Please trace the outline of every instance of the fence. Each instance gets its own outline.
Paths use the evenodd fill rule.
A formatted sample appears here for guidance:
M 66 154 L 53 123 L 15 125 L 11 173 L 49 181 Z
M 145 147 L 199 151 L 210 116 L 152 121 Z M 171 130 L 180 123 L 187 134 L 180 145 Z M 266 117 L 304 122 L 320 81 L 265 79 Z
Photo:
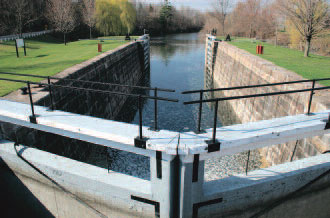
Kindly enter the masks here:
M 38 36 L 47 34 L 53 32 L 53 30 L 46 30 L 44 31 L 37 32 L 23 33 L 21 37 L 19 34 L 3 36 L 0 36 L 0 42 L 3 41 L 8 41 L 17 39 L 22 38 L 29 38 Z
M 103 93 L 111 95 L 121 95 L 130 97 L 134 97 L 138 99 L 139 117 L 139 136 L 135 140 L 135 146 L 145 148 L 146 146 L 146 140 L 143 136 L 142 125 L 143 127 L 142 100 L 145 99 L 150 99 L 154 100 L 154 115 L 155 119 L 154 126 L 154 130 L 157 131 L 158 129 L 158 101 L 178 102 L 178 99 L 172 99 L 168 98 L 158 97 L 158 92 L 175 92 L 175 90 L 167 89 L 146 87 L 115 84 L 109 83 L 93 82 L 80 80 L 68 79 L 60 79 L 64 81 L 67 80 L 67 81 L 80 82 L 94 84 L 99 84 L 111 86 L 116 86 L 130 88 L 149 90 L 154 90 L 154 96 L 141 95 L 135 94 L 116 92 L 103 90 L 84 88 L 67 86 L 59 85 L 52 84 L 50 80 L 53 79 L 60 80 L 55 77 L 49 77 L 34 75 L 22 74 L 10 73 L 6 73 L 2 72 L 0 74 L 21 76 L 41 78 L 47 79 L 48 83 L 30 82 L 32 81 L 10 79 L 4 78 L 0 78 L 0 80 L 10 82 L 23 83 L 27 84 L 27 92 L 29 96 L 29 100 L 31 109 L 30 123 L 37 123 L 37 117 L 35 113 L 34 106 L 31 89 L 31 84 L 48 87 L 49 94 L 50 98 L 50 109 L 54 111 L 52 88 L 60 88 L 90 92 Z

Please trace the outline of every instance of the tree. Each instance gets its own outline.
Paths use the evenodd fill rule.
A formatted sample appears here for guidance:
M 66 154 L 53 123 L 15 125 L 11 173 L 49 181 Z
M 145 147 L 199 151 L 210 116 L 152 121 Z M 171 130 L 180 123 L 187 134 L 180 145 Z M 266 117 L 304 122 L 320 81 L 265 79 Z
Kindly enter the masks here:
M 127 33 L 130 34 L 134 28 L 136 20 L 136 11 L 131 3 L 127 1 L 122 1 L 120 5 L 121 11 L 120 18 L 122 22 L 122 23 L 127 29 Z
M 135 25 L 136 17 L 136 12 L 132 4 L 127 0 L 96 0 L 96 26 L 100 32 L 101 32 L 105 35 L 109 35 L 111 34 L 118 35 L 132 32 Z
M 221 23 L 222 29 L 222 35 L 226 36 L 225 29 L 225 24 L 228 13 L 231 6 L 230 4 L 230 0 L 216 0 L 215 8 L 217 16 L 216 16 L 220 23 Z
M 83 19 L 85 24 L 89 27 L 90 33 L 90 40 L 92 37 L 92 29 L 95 25 L 96 24 L 95 15 L 95 0 L 83 0 Z
M 162 26 L 162 31 L 164 31 L 166 33 L 169 26 L 170 21 L 173 16 L 173 8 L 171 4 L 168 0 L 165 0 L 165 1 L 161 8 L 160 15 L 159 19 Z
M 63 33 L 64 37 L 64 43 L 66 46 L 66 34 L 67 34 L 74 30 L 75 26 L 76 26 L 75 17 L 75 12 L 72 4 L 72 0 L 49 0 L 48 5 L 48 17 L 49 21 L 53 24 L 56 30 Z
M 38 19 L 38 16 L 35 16 L 34 12 L 33 14 L 33 4 L 31 4 L 31 2 L 27 0 L 12 0 L 14 1 L 10 1 L 9 5 L 10 9 L 9 10 L 15 21 L 16 29 L 15 27 L 17 33 L 22 37 L 23 27 L 29 23 L 33 22 Z
M 304 39 L 306 44 L 304 54 L 305 57 L 309 57 L 310 48 L 312 39 L 323 31 L 326 25 L 328 9 L 328 3 L 324 0 L 278 0 L 278 4 L 281 11 L 287 18 L 297 30 Z

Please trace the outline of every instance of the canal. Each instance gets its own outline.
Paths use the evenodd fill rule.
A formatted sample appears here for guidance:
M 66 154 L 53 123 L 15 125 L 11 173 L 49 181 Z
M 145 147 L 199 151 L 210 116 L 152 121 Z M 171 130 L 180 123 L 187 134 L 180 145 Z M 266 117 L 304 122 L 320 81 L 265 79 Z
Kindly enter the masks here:
M 150 71 L 140 83 L 140 85 L 162 88 L 175 89 L 176 93 L 162 93 L 161 96 L 179 99 L 180 103 L 158 102 L 158 128 L 180 132 L 195 131 L 197 128 L 197 122 L 199 105 L 189 105 L 185 106 L 182 102 L 199 99 L 199 95 L 182 95 L 182 91 L 202 89 L 211 82 L 205 80 L 210 78 L 205 75 L 204 69 L 205 65 L 205 38 L 197 33 L 179 34 L 151 38 L 151 64 Z M 148 158 L 139 156 L 125 152 L 118 151 L 110 149 L 109 152 L 112 160 L 111 169 L 147 179 L 150 177 Z M 241 154 L 210 160 L 206 162 L 205 170 L 206 180 L 218 179 L 235 174 L 244 172 L 247 156 L 244 152 Z M 139 118 L 136 99 L 128 99 L 127 104 L 115 120 L 129 123 L 138 124 Z M 154 100 L 148 100 L 144 102 L 143 113 L 143 125 L 152 127 L 154 124 Z M 213 125 L 213 107 L 208 104 L 203 105 L 202 122 L 202 129 L 211 128 Z M 259 165 L 259 156 L 257 152 L 252 152 L 251 163 L 250 162 L 251 169 Z M 218 120 L 218 126 L 221 126 L 221 120 Z M 152 91 L 149 93 L 141 93 L 153 95 Z M 139 93 L 136 89 L 134 93 Z M 224 117 L 223 115 L 218 117 Z

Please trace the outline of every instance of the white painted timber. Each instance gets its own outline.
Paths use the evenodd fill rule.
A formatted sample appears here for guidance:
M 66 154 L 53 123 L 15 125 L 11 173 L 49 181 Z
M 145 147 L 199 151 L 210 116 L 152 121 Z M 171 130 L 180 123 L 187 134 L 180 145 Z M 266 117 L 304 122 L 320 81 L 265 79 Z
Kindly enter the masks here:
M 208 129 L 205 134 L 196 135 L 194 132 L 187 133 L 182 133 L 180 137 L 180 154 L 201 154 L 201 160 L 210 158 L 234 154 L 242 152 L 272 145 L 279 144 L 315 136 L 319 136 L 330 133 L 330 129 L 325 130 L 325 127 L 328 120 L 330 111 L 324 111 L 319 113 L 315 113 L 310 116 L 303 114 L 255 122 L 218 128 L 217 129 L 217 139 L 221 144 L 221 149 L 219 152 L 207 153 L 207 147 L 205 140 L 212 138 L 212 129 Z
M 308 116 L 303 114 L 243 124 L 217 128 L 217 139 L 221 144 L 221 149 L 219 152 L 207 153 L 207 145 L 205 141 L 212 138 L 212 129 L 208 129 L 205 134 L 196 134 L 192 132 L 181 133 L 162 130 L 158 132 L 152 131 L 147 127 L 143 127 L 143 133 L 145 137 L 150 138 L 147 142 L 147 149 L 145 150 L 134 147 L 134 139 L 138 134 L 138 125 L 130 124 L 86 116 L 60 111 L 48 111 L 46 107 L 35 106 L 35 113 L 40 116 L 37 118 L 38 124 L 33 124 L 28 121 L 31 114 L 30 104 L 19 103 L 6 100 L 0 100 L 0 121 L 9 122 L 35 129 L 65 136 L 71 138 L 82 140 L 104 146 L 148 156 L 154 156 L 154 150 L 161 151 L 168 154 L 173 155 L 185 155 L 201 154 L 201 160 L 221 156 L 229 155 L 272 145 L 279 144 L 315 136 L 319 136 L 330 133 L 330 130 L 325 130 L 325 126 L 329 116 L 330 111 L 325 111 Z
M 0 120 L 35 129 L 89 142 L 117 149 L 135 153 L 142 155 L 148 156 L 152 155 L 153 150 L 163 151 L 170 154 L 176 154 L 176 149 L 178 141 L 178 133 L 162 130 L 158 132 L 152 131 L 147 127 L 143 127 L 143 136 L 149 138 L 147 145 L 147 150 L 139 149 L 134 146 L 134 140 L 138 135 L 138 125 L 124 123 L 87 116 L 60 111 L 48 111 L 47 108 L 39 106 L 35 106 L 35 112 L 38 116 L 37 120 L 38 124 L 34 124 L 30 123 L 29 118 L 31 114 L 31 109 L 29 104 L 19 103 L 6 100 L 0 100 Z

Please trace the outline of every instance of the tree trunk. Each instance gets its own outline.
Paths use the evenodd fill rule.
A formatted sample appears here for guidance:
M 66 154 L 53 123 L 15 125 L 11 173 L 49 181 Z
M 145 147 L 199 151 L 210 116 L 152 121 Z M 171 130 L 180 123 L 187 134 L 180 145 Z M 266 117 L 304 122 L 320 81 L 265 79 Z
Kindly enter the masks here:
M 90 39 L 92 39 L 92 28 L 90 26 Z
M 226 38 L 225 31 L 225 19 L 223 19 L 222 22 L 222 30 L 223 36 L 225 36 Z
M 278 43 L 278 29 L 276 25 L 275 41 L 275 47 L 277 47 Z
M 310 48 L 311 44 L 311 39 L 306 39 L 305 51 L 304 55 L 305 57 L 309 57 Z
M 64 43 L 66 46 L 66 34 L 64 32 Z

